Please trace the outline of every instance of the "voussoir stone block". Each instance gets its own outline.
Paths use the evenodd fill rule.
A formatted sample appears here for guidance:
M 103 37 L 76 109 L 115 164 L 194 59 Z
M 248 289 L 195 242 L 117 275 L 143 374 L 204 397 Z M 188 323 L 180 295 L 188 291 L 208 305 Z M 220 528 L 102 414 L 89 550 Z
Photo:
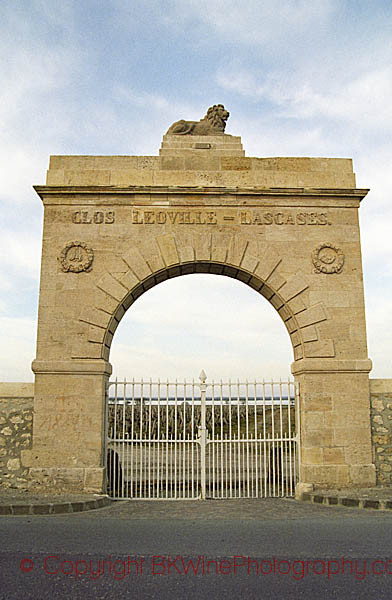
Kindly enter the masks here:
M 168 267 L 179 262 L 179 258 L 176 246 L 175 238 L 172 234 L 168 234 L 157 238 L 157 242 L 164 262 Z
M 322 304 L 319 304 L 308 308 L 300 313 L 296 316 L 298 323 L 301 328 L 306 326 L 315 324 L 325 320 L 328 318 L 327 312 Z
M 128 291 L 126 288 L 109 273 L 107 273 L 98 281 L 97 286 L 101 290 L 106 293 L 119 302 L 124 298 Z
M 283 299 L 287 301 L 291 300 L 293 298 L 309 287 L 309 285 L 301 273 L 297 273 L 290 277 L 287 281 L 281 288 L 279 292 Z
M 133 247 L 134 248 L 129 249 L 127 253 L 123 255 L 123 259 L 140 281 L 146 278 L 151 274 L 151 270 L 148 264 L 145 259 L 142 255 L 137 248 Z
M 255 274 L 260 277 L 263 281 L 267 280 L 277 266 L 282 262 L 282 258 L 271 248 L 265 250 L 261 257 L 258 265 L 255 271 Z

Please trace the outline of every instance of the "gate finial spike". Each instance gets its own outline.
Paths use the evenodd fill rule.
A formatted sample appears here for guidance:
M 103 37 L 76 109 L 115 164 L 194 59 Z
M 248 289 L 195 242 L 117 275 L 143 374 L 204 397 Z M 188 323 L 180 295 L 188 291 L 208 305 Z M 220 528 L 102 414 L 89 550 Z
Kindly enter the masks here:
M 204 384 L 207 378 L 207 376 L 203 369 L 199 376 L 200 381 Z

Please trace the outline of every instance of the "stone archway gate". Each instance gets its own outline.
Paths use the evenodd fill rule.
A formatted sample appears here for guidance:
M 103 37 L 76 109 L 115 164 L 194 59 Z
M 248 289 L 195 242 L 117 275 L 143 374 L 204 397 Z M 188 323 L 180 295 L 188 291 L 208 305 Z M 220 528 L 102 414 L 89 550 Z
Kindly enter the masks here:
M 108 384 L 106 465 L 108 478 L 108 492 L 113 498 L 152 499 L 258 498 L 263 497 L 293 496 L 298 478 L 298 396 L 295 383 L 291 380 L 283 381 L 248 380 L 208 381 L 203 370 L 198 381 L 131 380 L 113 381 Z
M 215 273 L 239 279 L 259 292 L 275 307 L 289 333 L 294 357 L 292 372 L 300 388 L 301 436 L 301 482 L 328 486 L 373 485 L 375 476 L 371 453 L 368 376 L 371 366 L 367 351 L 358 212 L 359 203 L 368 191 L 356 188 L 351 160 L 318 158 L 246 158 L 239 137 L 222 134 L 213 136 L 165 135 L 159 156 L 51 156 L 46 186 L 35 186 L 45 207 L 37 348 L 33 367 L 35 378 L 33 449 L 22 456 L 34 482 L 49 481 L 65 488 L 102 491 L 106 484 L 104 448 L 106 384 L 111 372 L 109 354 L 113 335 L 124 313 L 144 291 L 170 277 L 197 272 Z

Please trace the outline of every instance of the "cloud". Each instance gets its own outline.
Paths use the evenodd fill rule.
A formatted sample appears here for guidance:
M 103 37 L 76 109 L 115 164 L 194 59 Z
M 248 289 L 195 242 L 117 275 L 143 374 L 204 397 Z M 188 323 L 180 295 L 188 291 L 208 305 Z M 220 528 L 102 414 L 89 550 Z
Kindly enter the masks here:
M 392 106 L 389 100 L 392 95 L 392 70 L 390 66 L 367 72 L 351 80 L 347 79 L 343 86 L 341 81 L 334 82 L 324 81 L 324 90 L 316 89 L 310 79 L 304 81 L 294 73 L 290 79 L 283 82 L 277 73 L 268 75 L 261 81 L 254 73 L 241 70 L 229 74 L 217 72 L 217 82 L 223 88 L 254 99 L 263 99 L 271 103 L 275 108 L 276 116 L 281 117 L 300 119 L 333 119 L 348 122 L 357 126 L 361 123 L 361 130 L 375 127 L 390 128 L 392 121 Z
M 332 17 L 337 4 L 332 0 L 313 0 L 310 4 L 309 0 L 277 0 L 273 2 L 261 2 L 257 0 L 249 0 L 244 4 L 239 4 L 234 0 L 190 0 L 185 3 L 180 0 L 176 0 L 171 3 L 172 9 L 164 18 L 166 22 L 173 24 L 174 18 L 177 23 L 185 24 L 201 22 L 232 43 L 240 42 L 258 46 L 274 40 L 277 36 L 282 39 L 286 34 L 295 31 L 297 35 L 328 18 Z

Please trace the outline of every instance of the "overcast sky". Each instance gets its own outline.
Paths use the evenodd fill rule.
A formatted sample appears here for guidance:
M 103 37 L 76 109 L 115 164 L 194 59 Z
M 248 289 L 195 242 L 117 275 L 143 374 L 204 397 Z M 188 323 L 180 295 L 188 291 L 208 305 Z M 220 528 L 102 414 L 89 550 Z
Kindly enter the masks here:
M 392 285 L 392 198 L 391 138 L 392 122 L 392 3 L 388 0 L 252 0 L 242 3 L 235 0 L 2 0 L 0 4 L 0 198 L 1 206 L 0 265 L 0 381 L 32 381 L 30 366 L 35 350 L 43 206 L 31 185 L 44 183 L 50 154 L 156 155 L 166 128 L 178 118 L 200 119 L 212 103 L 223 102 L 231 113 L 226 132 L 241 137 L 247 156 L 317 156 L 353 158 L 358 187 L 372 188 L 360 210 L 369 350 L 374 366 L 371 377 L 391 377 Z M 288 376 L 292 353 L 288 335 L 279 317 L 265 299 L 240 282 L 223 277 L 193 274 L 160 284 L 139 298 L 121 322 L 112 345 L 111 361 L 117 376 L 197 377 L 202 367 L 211 378 Z

